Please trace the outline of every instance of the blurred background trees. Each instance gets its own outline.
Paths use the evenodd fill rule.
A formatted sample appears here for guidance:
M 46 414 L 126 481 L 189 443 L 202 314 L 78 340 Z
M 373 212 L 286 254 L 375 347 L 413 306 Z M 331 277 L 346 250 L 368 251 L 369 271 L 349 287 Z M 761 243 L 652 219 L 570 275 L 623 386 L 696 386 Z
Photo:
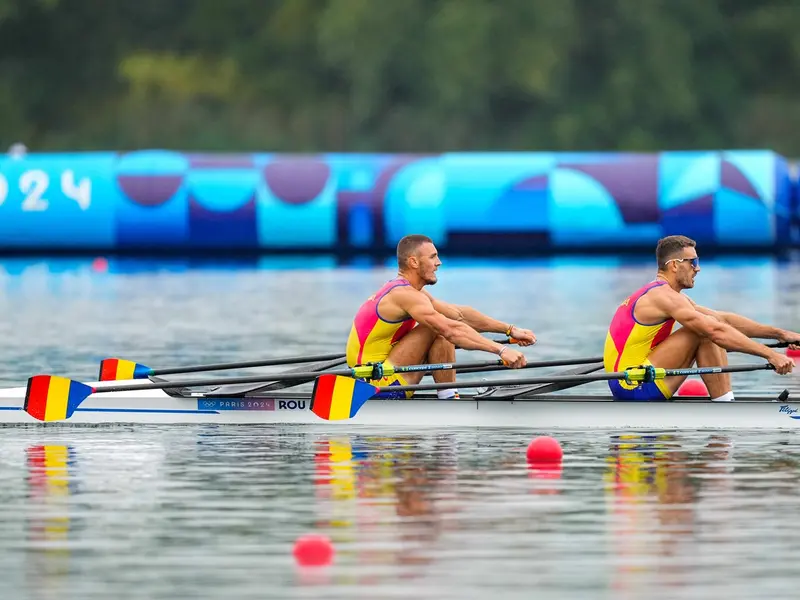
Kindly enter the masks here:
M 426 152 L 454 150 L 648 150 L 724 148 L 769 148 L 790 156 L 800 155 L 800 3 L 790 0 L 367 0 L 0 0 L 0 143 L 25 142 L 33 151 L 153 148 L 212 151 L 355 152 Z

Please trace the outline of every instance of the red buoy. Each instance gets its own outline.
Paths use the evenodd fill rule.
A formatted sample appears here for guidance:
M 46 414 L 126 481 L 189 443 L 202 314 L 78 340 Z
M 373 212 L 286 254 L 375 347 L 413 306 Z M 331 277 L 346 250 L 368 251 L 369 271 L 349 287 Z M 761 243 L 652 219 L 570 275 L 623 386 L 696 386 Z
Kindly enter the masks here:
M 541 436 L 533 439 L 529 445 L 526 453 L 528 462 L 533 464 L 552 463 L 560 462 L 563 455 L 563 451 L 558 441 L 551 437 L 547 436 Z
M 100 272 L 104 273 L 108 271 L 109 265 L 108 260 L 103 257 L 97 257 L 92 261 L 91 265 L 91 269 L 96 272 Z
M 707 388 L 702 380 L 694 379 L 687 379 L 679 388 L 676 395 L 679 396 L 709 396 Z
M 298 564 L 302 566 L 323 566 L 331 563 L 334 555 L 334 549 L 330 539 L 322 535 L 309 534 L 300 537 L 296 541 L 293 550 L 293 554 Z
M 800 350 L 796 350 L 789 348 L 787 348 L 786 353 L 787 357 L 793 358 L 797 358 L 800 357 Z

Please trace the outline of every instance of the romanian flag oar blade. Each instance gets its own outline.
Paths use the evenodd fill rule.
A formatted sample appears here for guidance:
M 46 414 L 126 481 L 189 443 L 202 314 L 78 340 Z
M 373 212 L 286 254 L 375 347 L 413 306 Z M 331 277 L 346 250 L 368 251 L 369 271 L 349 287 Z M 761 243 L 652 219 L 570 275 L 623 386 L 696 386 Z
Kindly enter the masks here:
M 68 419 L 85 399 L 94 392 L 93 388 L 80 382 L 62 377 L 50 375 L 39 375 L 29 378 L 23 409 L 30 415 L 40 421 L 58 421 Z
M 143 379 L 154 374 L 154 370 L 144 365 L 123 359 L 115 358 L 109 358 L 101 361 L 99 373 L 99 381 L 113 381 L 122 380 Z
M 322 419 L 333 421 L 338 420 L 345 420 L 353 417 L 367 400 L 379 392 L 379 388 L 363 381 L 347 377 L 335 375 L 323 375 L 316 379 L 312 395 L 310 410 Z

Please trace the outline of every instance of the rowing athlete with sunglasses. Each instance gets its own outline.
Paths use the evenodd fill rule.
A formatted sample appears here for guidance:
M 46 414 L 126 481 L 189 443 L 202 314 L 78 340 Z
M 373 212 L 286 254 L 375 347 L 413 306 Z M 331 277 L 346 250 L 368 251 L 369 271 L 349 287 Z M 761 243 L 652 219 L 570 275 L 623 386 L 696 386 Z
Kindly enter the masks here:
M 695 241 L 685 236 L 676 235 L 663 238 L 657 243 L 656 254 L 658 269 L 656 279 L 640 288 L 624 300 L 616 310 L 607 333 L 604 351 L 604 367 L 607 372 L 623 371 L 628 368 L 646 365 L 668 369 L 728 365 L 727 351 L 736 351 L 762 357 L 771 363 L 779 374 L 789 374 L 795 365 L 792 359 L 752 339 L 757 338 L 773 339 L 792 344 L 789 348 L 800 348 L 800 334 L 759 323 L 734 313 L 715 311 L 698 305 L 681 291 L 692 288 L 700 268 Z M 637 385 L 615 380 L 608 382 L 613 396 L 619 400 L 666 400 L 672 397 L 687 377 L 670 377 Z M 712 401 L 734 401 L 729 373 L 702 375 Z M 676 321 L 683 327 L 673 331 Z

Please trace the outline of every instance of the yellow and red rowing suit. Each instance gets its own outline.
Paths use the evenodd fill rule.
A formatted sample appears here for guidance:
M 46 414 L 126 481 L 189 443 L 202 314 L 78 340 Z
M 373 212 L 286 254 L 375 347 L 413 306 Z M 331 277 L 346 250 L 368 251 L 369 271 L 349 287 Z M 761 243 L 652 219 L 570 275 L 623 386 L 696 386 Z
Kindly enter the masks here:
M 346 359 L 349 367 L 380 362 L 389 365 L 387 358 L 393 346 L 416 326 L 416 322 L 410 317 L 396 321 L 389 321 L 380 316 L 379 302 L 395 288 L 411 284 L 405 279 L 399 277 L 389 281 L 363 303 L 356 313 L 349 335 L 346 348 Z M 408 385 L 399 373 L 377 380 L 369 381 L 375 386 Z M 380 393 L 375 397 L 394 398 L 409 398 L 413 396 L 413 392 Z
M 651 364 L 648 357 L 652 350 L 671 334 L 675 321 L 671 318 L 658 323 L 644 324 L 636 320 L 634 312 L 637 301 L 652 289 L 668 283 L 664 281 L 657 280 L 647 284 L 632 294 L 617 308 L 608 330 L 604 350 L 604 367 L 606 372 L 622 371 L 629 368 Z M 614 397 L 621 400 L 660 400 L 669 399 L 672 393 L 663 380 L 638 384 L 629 384 L 622 380 L 610 380 L 608 384 Z

